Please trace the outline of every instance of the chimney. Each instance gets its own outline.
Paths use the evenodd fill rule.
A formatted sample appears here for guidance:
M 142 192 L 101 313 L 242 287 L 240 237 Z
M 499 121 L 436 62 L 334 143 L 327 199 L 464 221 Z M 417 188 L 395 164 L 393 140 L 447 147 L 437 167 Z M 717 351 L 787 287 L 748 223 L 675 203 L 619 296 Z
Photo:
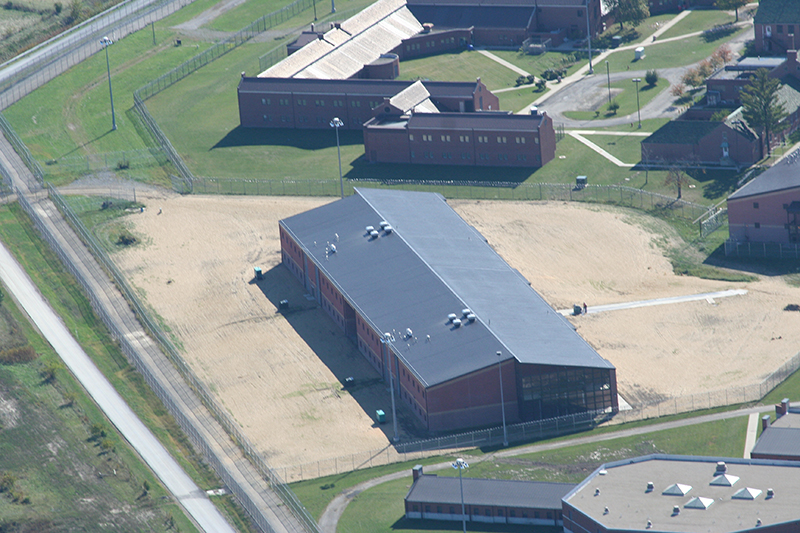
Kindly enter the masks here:
M 315 24 L 313 23 L 311 23 L 310 28 L 311 32 L 315 32 Z
M 765 414 L 762 418 L 762 431 L 767 429 L 769 427 L 770 423 L 770 416 Z
M 788 398 L 784 398 L 781 402 L 782 407 L 785 414 L 789 412 L 790 404 L 790 402 Z
M 423 466 L 421 465 L 417 465 L 412 468 L 412 473 L 413 481 L 416 481 L 423 473 Z

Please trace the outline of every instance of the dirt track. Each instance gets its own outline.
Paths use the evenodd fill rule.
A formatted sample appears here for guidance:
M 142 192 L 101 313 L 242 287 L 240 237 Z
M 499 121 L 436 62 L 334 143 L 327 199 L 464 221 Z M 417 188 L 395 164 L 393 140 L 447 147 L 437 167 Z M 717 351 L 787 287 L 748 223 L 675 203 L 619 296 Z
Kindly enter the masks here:
M 387 427 L 373 425 L 374 409 L 389 407 L 388 392 L 374 371 L 314 302 L 306 299 L 299 284 L 280 263 L 277 221 L 330 200 L 301 198 L 164 196 L 147 201 L 148 209 L 129 218 L 127 223 L 146 243 L 116 255 L 114 259 L 182 343 L 188 360 L 274 466 L 285 466 L 382 448 L 388 444 Z M 482 233 L 510 264 L 521 271 L 550 304 L 559 309 L 581 302 L 595 305 L 740 288 L 749 290 L 746 296 L 589 315 L 571 319 L 580 334 L 617 367 L 620 393 L 631 403 L 758 382 L 800 349 L 800 313 L 782 311 L 787 304 L 800 303 L 800 289 L 789 287 L 779 278 L 765 278 L 743 285 L 675 276 L 657 243 L 672 232 L 660 222 L 631 212 L 598 206 L 558 203 L 468 202 L 454 201 L 450 204 Z M 341 380 L 352 375 L 362 384 L 351 394 L 341 390 Z M 277 302 L 289 298 L 293 311 L 285 317 L 276 313 Z M 265 280 L 254 281 L 253 266 L 261 266 Z

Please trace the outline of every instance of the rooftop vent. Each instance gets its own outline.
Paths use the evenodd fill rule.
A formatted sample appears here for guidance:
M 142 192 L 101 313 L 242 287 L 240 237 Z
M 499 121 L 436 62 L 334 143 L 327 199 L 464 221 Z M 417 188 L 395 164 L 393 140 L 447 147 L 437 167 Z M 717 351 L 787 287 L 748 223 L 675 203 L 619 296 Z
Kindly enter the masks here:
M 379 236 L 379 232 L 375 230 L 372 230 L 370 233 L 370 237 L 374 239 L 378 237 Z
M 680 506 L 676 505 L 673 507 L 672 515 L 675 516 L 679 514 L 680 514 Z
M 384 230 L 386 234 L 389 234 L 393 232 L 393 227 L 390 225 L 388 225 L 384 227 Z
M 762 521 L 759 517 L 756 522 L 756 526 L 759 527 L 762 525 Z
M 599 475 L 603 476 L 607 474 L 607 470 L 603 469 L 598 472 Z
M 677 483 L 668 487 L 661 494 L 664 495 L 685 496 L 692 488 L 691 486 Z
M 604 507 L 604 511 L 603 514 L 606 515 L 610 513 L 608 512 L 610 512 L 608 507 L 606 507 L 608 506 Z
M 725 462 L 723 461 L 718 461 L 716 465 L 716 471 L 715 475 L 725 474 L 724 473 L 728 471 L 727 470 L 727 466 Z
M 600 494 L 600 488 L 596 488 L 595 493 L 594 495 L 597 496 L 601 495 Z
M 409 338 L 413 336 L 413 333 L 411 329 L 409 328 L 407 328 L 406 331 L 406 337 Z
M 448 315 L 448 323 L 450 323 L 457 319 L 457 315 L 454 313 L 452 313 Z
M 476 315 L 472 313 L 471 313 L 466 316 L 466 317 L 469 322 L 474 322 L 476 319 Z M 602 476 L 602 473 L 601 474 Z
M 384 220 L 385 221 L 381 221 L 379 225 L 381 229 L 385 229 L 386 226 L 389 226 L 389 224 L 388 222 Z
M 648 529 L 652 528 L 652 522 L 649 518 L 647 521 L 646 528 Z
M 366 232 L 369 234 L 375 230 L 374 226 L 368 225 L 370 226 L 366 226 Z
M 468 308 L 464 308 L 463 310 L 462 308 L 462 316 L 467 317 L 471 312 L 472 311 Z
M 461 326 L 462 322 L 460 319 L 457 318 L 452 321 L 455 328 L 459 328 Z
M 331 244 L 330 247 L 330 253 L 336 253 L 336 246 L 333 244 Z
M 774 491 L 772 488 L 768 488 L 767 491 L 766 498 L 769 499 L 773 498 L 775 494 L 774 495 Z
M 654 489 L 654 483 L 650 481 L 651 482 L 647 482 L 647 485 L 646 492 L 652 492 Z

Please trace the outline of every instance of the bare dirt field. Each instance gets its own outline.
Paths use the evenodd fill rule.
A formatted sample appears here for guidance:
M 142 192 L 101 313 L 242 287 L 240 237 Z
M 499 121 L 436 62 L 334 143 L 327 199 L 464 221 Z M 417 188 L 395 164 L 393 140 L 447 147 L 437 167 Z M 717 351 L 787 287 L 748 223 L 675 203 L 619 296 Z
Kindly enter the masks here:
M 374 409 L 389 409 L 389 396 L 385 386 L 353 346 L 280 263 L 277 221 L 331 200 L 302 198 L 174 196 L 161 194 L 145 201 L 148 209 L 125 220 L 144 243 L 113 256 L 122 270 L 180 341 L 186 358 L 273 466 L 281 467 L 385 448 L 391 427 L 374 425 Z M 632 404 L 761 381 L 800 349 L 800 313 L 783 311 L 787 304 L 800 303 L 800 289 L 787 286 L 781 278 L 760 277 L 756 283 L 736 284 L 675 276 L 658 243 L 668 243 L 673 232 L 665 224 L 634 212 L 605 207 L 575 204 L 451 201 L 454 208 L 558 310 L 581 302 L 597 305 L 742 288 L 748 290 L 746 296 L 570 317 L 580 334 L 617 367 L 620 394 Z M 276 313 L 279 300 L 289 298 L 293 310 L 285 316 Z M 342 390 L 341 381 L 353 375 L 359 384 L 351 393 Z M 256 282 L 253 267 L 262 267 L 265 279 Z

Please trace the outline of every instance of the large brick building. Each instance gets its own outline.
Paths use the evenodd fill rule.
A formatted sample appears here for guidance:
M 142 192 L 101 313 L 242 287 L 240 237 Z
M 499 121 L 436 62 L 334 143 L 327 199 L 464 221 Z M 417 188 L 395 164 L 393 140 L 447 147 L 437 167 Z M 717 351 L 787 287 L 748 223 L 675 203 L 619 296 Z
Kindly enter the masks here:
M 729 245 L 737 243 L 762 243 L 795 244 L 800 243 L 800 151 L 796 150 L 781 161 L 730 195 L 727 200 L 730 241 Z
M 483 237 L 452 210 L 440 194 L 369 189 L 356 189 L 354 195 L 280 221 L 281 260 L 354 343 L 387 383 L 393 382 L 397 399 L 429 430 L 435 432 L 501 424 L 500 366 L 502 370 L 506 420 L 510 423 L 588 412 L 616 412 L 618 405 L 615 368 L 576 333 L 573 327 L 538 295 L 521 275 L 496 254 Z
M 556 141 L 552 121 L 546 114 L 518 115 L 507 113 L 472 113 L 465 115 L 449 113 L 420 113 L 402 114 L 391 107 L 387 107 L 364 125 L 364 139 L 366 159 L 371 162 L 384 162 L 459 165 L 541 167 L 555 157 Z
M 759 2 L 758 9 L 753 21 L 755 36 L 754 42 L 756 53 L 763 55 L 782 55 L 789 50 L 796 50 L 800 40 L 800 0 L 763 0 Z

